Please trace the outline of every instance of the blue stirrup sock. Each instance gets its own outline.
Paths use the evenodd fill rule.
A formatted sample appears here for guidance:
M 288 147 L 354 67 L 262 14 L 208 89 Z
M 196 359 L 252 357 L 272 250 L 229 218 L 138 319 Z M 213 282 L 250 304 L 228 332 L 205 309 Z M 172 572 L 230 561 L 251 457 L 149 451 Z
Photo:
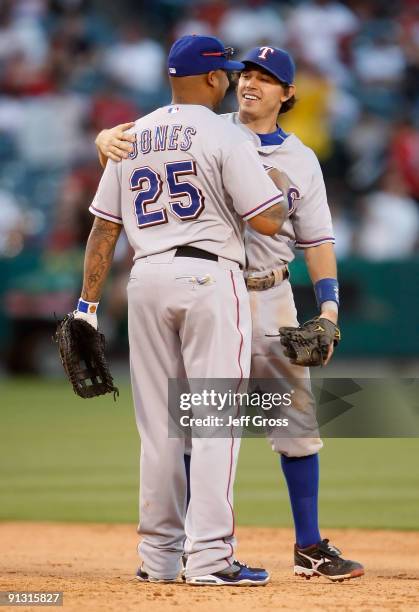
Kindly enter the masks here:
M 311 545 L 318 543 L 321 539 L 318 522 L 318 501 L 319 479 L 319 461 L 318 454 L 308 455 L 310 456 L 298 457 L 288 457 L 281 454 L 281 466 L 287 483 L 292 510 L 294 521 L 296 537 L 296 543 L 299 548 L 305 548 Z

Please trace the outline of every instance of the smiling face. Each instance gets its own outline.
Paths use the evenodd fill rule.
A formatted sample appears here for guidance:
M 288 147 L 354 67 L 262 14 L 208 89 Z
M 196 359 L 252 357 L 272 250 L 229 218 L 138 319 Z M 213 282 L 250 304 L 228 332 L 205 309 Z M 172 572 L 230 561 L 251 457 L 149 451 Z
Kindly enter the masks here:
M 247 64 L 245 69 L 241 72 L 238 84 L 237 93 L 238 101 L 241 115 L 246 115 L 246 117 L 253 120 L 271 117 L 276 120 L 281 106 L 292 94 L 289 90 L 291 86 L 286 93 L 286 89 L 273 75 L 256 65 Z

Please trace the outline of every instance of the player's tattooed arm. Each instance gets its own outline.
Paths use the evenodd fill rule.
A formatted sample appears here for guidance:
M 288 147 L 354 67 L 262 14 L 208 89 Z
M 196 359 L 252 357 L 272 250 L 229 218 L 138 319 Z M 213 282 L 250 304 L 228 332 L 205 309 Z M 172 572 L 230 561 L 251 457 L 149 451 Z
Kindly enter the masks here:
M 283 193 L 284 199 L 282 203 L 275 205 L 249 220 L 249 223 L 254 230 L 265 235 L 274 235 L 280 230 L 287 217 L 288 212 L 287 197 L 288 190 L 290 186 L 290 181 L 287 175 L 276 168 L 271 168 L 268 172 L 269 176 L 279 190 Z
M 104 129 L 98 134 L 95 140 L 95 144 L 97 149 L 99 161 L 102 167 L 105 168 L 108 158 L 116 162 L 120 161 L 127 158 L 128 154 L 132 152 L 132 145 L 135 141 L 135 136 L 126 132 L 136 124 L 133 121 L 128 123 L 120 124 L 110 129 Z
M 287 217 L 288 208 L 284 200 L 282 203 L 275 204 L 261 213 L 251 218 L 248 222 L 252 228 L 259 233 L 266 235 L 273 235 L 279 232 L 283 224 Z
M 85 300 L 91 302 L 98 302 L 111 265 L 116 244 L 122 229 L 122 225 L 111 222 L 96 216 L 87 242 L 84 265 L 84 275 L 83 286 L 81 297 Z

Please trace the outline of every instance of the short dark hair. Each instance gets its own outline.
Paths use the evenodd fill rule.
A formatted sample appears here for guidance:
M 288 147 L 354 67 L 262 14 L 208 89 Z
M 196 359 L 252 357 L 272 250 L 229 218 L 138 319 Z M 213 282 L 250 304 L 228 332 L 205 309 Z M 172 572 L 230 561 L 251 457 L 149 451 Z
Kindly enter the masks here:
M 283 103 L 282 104 L 278 114 L 283 114 L 291 110 L 295 105 L 297 101 L 297 100 L 294 94 L 290 98 Z M 289 84 L 280 81 L 280 83 L 284 89 L 286 95 L 289 93 L 289 88 L 290 88 Z

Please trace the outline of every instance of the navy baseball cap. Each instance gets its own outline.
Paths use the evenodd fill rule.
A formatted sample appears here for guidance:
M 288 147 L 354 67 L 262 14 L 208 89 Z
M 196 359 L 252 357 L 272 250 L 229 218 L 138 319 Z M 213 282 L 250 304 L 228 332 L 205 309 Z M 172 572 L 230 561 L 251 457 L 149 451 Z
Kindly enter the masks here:
M 225 47 L 219 39 L 215 37 L 194 35 L 186 35 L 175 41 L 171 48 L 168 58 L 168 72 L 170 76 L 177 77 L 198 75 L 221 69 L 227 71 L 241 71 L 244 67 L 243 63 L 230 60 L 234 52 L 233 48 L 229 47 Z
M 270 73 L 280 81 L 289 85 L 294 82 L 295 72 L 295 65 L 290 55 L 285 50 L 278 48 L 266 46 L 262 46 L 251 49 L 241 61 L 245 64 L 250 63 L 258 65 Z

